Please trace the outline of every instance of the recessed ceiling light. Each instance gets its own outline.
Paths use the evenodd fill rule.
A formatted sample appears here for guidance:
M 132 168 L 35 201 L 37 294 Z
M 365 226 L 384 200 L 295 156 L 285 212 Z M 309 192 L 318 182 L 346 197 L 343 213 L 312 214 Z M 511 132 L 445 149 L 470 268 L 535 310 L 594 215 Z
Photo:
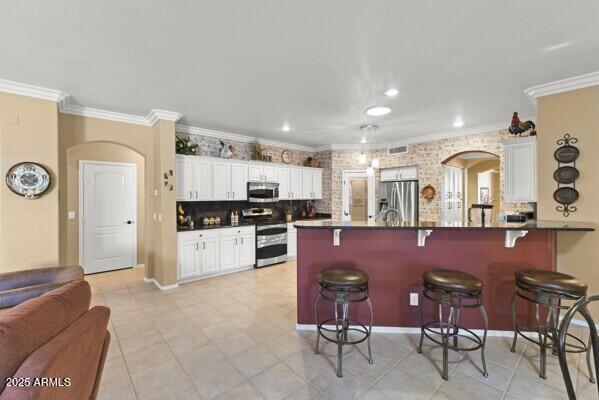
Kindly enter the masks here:
M 366 114 L 370 116 L 382 116 L 387 114 L 391 112 L 391 108 L 387 106 L 376 106 L 369 108 L 366 110 Z
M 289 132 L 291 129 L 289 125 L 288 124 L 284 124 L 282 128 L 282 131 L 287 132 Z
M 453 126 L 456 128 L 459 128 L 464 126 L 464 123 L 462 119 L 461 118 L 457 118 L 454 122 Z
M 389 97 L 393 97 L 397 96 L 399 92 L 398 89 L 392 88 L 391 88 L 384 92 L 385 97 L 386 96 Z

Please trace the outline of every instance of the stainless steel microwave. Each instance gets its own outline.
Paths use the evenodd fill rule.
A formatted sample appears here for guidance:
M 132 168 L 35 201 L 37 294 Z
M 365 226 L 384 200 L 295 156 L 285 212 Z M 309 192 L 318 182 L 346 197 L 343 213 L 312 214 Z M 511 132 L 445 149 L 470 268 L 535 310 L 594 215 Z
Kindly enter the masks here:
M 279 184 L 275 182 L 248 182 L 248 202 L 262 203 L 275 202 L 279 202 Z

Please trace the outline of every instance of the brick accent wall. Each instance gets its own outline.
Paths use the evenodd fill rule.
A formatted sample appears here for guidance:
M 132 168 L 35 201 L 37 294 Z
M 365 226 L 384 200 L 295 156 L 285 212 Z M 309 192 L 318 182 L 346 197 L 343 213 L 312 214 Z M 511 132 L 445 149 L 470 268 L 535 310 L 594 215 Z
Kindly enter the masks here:
M 429 202 L 420 197 L 420 219 L 425 220 L 439 220 L 441 216 L 441 203 L 439 195 L 443 190 L 443 170 L 442 161 L 459 152 L 480 150 L 498 155 L 500 159 L 500 175 L 501 211 L 514 211 L 530 207 L 529 203 L 509 203 L 504 200 L 504 155 L 501 140 L 510 136 L 506 130 L 482 133 L 409 145 L 408 153 L 393 156 L 389 156 L 386 149 L 364 150 L 368 164 L 373 157 L 379 157 L 381 168 L 408 166 L 416 166 L 418 170 L 420 186 L 432 185 L 437 191 L 437 196 Z M 367 165 L 360 165 L 358 161 L 360 150 L 330 150 L 313 153 L 304 151 L 292 150 L 292 165 L 303 165 L 306 158 L 311 156 L 318 159 L 323 170 L 323 200 L 315 202 L 319 212 L 332 213 L 334 218 L 340 218 L 342 211 L 342 171 L 347 170 L 356 170 L 365 169 Z M 180 136 L 191 137 L 193 141 L 199 144 L 198 155 L 219 157 L 220 144 L 217 138 L 176 133 Z M 251 160 L 253 145 L 249 143 L 225 140 L 226 144 L 232 144 L 235 148 L 234 159 Z M 273 156 L 273 162 L 281 163 L 281 152 L 285 149 L 269 146 L 262 147 Z M 378 209 L 379 188 L 376 184 L 376 205 Z M 379 170 L 375 180 L 379 180 Z

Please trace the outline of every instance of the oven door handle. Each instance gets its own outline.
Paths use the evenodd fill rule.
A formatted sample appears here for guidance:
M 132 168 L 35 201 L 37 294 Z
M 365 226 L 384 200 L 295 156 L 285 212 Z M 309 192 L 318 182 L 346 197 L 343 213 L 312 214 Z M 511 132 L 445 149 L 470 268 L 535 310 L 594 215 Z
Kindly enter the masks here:
M 281 223 L 283 224 L 265 225 L 261 226 L 257 226 L 256 230 L 259 231 L 276 228 L 282 228 L 286 229 L 287 228 L 287 224 L 285 223 Z
M 260 249 L 272 246 L 279 245 L 287 244 L 287 239 L 286 237 L 284 238 L 277 239 L 271 240 L 267 240 L 257 241 L 257 248 Z

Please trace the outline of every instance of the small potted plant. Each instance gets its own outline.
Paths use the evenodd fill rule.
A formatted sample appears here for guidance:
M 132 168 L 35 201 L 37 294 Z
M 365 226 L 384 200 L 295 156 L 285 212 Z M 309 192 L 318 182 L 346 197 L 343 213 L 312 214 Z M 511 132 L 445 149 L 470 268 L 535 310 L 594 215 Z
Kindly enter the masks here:
M 181 137 L 177 136 L 176 139 L 176 154 L 192 155 L 196 155 L 196 153 L 198 148 L 198 144 L 193 142 L 190 138 Z

